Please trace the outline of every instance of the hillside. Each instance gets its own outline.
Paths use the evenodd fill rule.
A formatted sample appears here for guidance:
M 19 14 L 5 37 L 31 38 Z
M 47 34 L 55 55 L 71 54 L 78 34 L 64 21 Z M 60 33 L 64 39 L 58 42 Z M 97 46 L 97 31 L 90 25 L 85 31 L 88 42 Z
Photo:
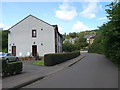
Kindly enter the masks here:
M 89 31 L 86 31 L 77 33 L 75 32 L 67 34 L 65 34 L 67 33 L 63 34 L 63 51 L 68 52 L 76 51 L 77 50 L 86 49 L 89 44 L 90 44 L 87 39 L 90 37 L 91 36 L 96 35 L 97 30 L 93 30 Z M 89 36 L 89 37 L 85 37 L 88 36 Z

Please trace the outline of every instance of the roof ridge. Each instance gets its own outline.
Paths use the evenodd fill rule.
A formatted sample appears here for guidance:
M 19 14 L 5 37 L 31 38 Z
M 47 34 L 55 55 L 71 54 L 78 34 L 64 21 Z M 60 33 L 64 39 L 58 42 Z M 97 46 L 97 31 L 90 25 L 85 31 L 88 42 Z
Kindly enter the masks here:
M 41 19 L 35 16 L 30 14 L 29 16 L 31 16 L 47 24 L 51 26 L 52 26 L 52 25 Z
M 34 18 L 35 18 L 53 27 L 54 27 L 54 26 L 42 20 L 35 16 L 31 14 L 30 14 L 24 18 L 11 27 L 7 30 L 9 30 L 17 25 L 21 22 L 25 20 L 27 18 L 31 16 Z

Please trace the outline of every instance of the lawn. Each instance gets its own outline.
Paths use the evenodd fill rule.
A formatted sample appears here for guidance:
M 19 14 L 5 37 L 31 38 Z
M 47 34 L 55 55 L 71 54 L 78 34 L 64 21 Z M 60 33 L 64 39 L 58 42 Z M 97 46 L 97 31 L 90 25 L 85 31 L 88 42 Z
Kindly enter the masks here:
M 39 60 L 41 61 L 37 61 L 30 63 L 36 65 L 44 66 L 44 60 Z

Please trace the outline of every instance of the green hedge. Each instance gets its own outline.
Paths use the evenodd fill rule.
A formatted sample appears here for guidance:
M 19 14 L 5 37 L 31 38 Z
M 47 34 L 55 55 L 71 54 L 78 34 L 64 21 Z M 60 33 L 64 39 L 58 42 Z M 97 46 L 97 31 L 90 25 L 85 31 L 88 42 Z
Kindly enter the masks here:
M 17 74 L 22 72 L 22 62 L 20 61 L 15 62 L 11 62 L 7 63 L 6 60 L 0 60 L 0 63 L 2 63 L 2 67 L 1 66 L 0 68 L 2 68 L 1 72 L 2 72 L 3 76 L 12 75 L 13 74 Z
M 52 66 L 66 61 L 76 57 L 80 55 L 80 52 L 70 52 L 66 53 L 62 53 L 52 54 L 48 54 L 44 55 L 44 62 L 45 66 Z

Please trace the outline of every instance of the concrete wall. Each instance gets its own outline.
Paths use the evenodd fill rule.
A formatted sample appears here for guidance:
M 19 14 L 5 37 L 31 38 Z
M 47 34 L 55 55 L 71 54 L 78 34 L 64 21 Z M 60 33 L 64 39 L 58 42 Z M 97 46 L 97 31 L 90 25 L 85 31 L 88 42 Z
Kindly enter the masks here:
M 37 19 L 32 16 L 30 16 L 28 17 L 18 24 L 12 28 L 11 27 L 10 32 L 8 36 L 8 52 L 10 53 L 12 52 L 12 48 L 11 48 L 13 45 L 16 46 L 16 56 L 26 56 L 30 54 L 31 52 L 32 54 L 32 45 L 37 45 L 37 52 L 38 52 L 40 56 L 44 56 L 44 54 L 49 53 L 55 53 L 55 42 L 54 27 L 47 24 Z M 32 37 L 32 30 L 35 29 L 37 30 L 37 37 L 35 38 Z M 42 29 L 44 30 L 41 30 Z M 41 45 L 42 44 L 44 45 Z

